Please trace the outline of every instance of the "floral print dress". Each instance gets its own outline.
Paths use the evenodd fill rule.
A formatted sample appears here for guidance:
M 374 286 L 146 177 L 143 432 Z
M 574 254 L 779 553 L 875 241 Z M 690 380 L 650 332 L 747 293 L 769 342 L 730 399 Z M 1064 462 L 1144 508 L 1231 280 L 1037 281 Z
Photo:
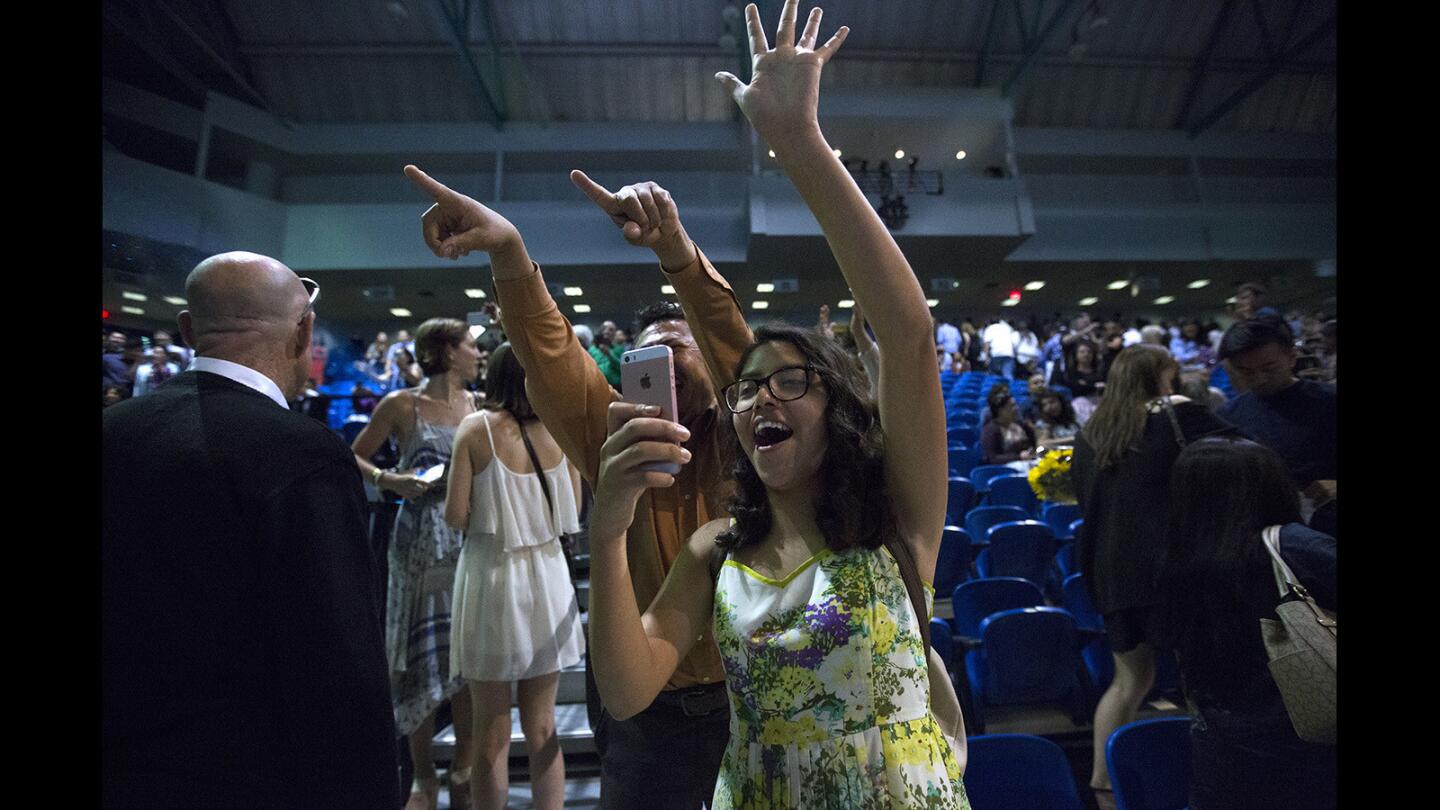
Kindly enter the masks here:
M 823 550 L 780 581 L 764 576 L 733 560 L 725 560 L 716 584 L 714 626 L 732 704 L 731 733 L 712 804 L 714 810 L 788 808 L 823 810 L 830 808 L 969 808 L 955 757 L 929 710 L 928 676 L 921 632 L 896 562 L 887 549 Z

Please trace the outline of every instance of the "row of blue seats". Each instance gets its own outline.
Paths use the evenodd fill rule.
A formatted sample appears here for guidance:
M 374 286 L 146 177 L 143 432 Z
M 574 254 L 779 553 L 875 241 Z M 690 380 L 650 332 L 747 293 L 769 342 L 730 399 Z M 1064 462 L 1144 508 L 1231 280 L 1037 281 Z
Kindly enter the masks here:
M 974 810 L 1080 810 L 1084 807 L 1068 760 L 1062 747 L 1042 737 L 1018 734 L 975 735 L 967 740 L 968 759 L 964 779 L 967 795 Z M 1132 722 L 1114 731 L 1105 745 L 1105 756 L 1118 810 L 1178 810 L 1187 806 L 1190 780 L 1190 720 L 1186 717 L 1168 717 Z

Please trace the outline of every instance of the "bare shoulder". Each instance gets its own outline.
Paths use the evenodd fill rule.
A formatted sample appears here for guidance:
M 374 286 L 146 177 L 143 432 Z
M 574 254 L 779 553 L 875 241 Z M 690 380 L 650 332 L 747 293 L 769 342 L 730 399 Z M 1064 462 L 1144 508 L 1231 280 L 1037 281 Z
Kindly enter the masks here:
M 731 518 L 723 517 L 709 521 L 698 528 L 690 537 L 688 544 L 691 551 L 702 558 L 708 557 L 715 545 L 715 539 L 731 525 Z

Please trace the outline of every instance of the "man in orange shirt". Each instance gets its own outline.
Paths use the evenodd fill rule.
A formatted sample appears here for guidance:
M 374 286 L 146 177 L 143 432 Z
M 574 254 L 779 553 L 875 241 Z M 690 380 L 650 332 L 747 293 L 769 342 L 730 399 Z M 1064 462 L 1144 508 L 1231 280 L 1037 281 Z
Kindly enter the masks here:
M 669 488 L 648 490 L 641 499 L 627 537 L 628 561 L 639 609 L 648 608 L 684 543 L 702 524 L 726 514 L 722 505 L 730 486 L 721 455 L 723 415 L 715 394 L 731 381 L 740 354 L 753 340 L 733 291 L 686 234 L 669 193 L 653 183 L 632 184 L 613 194 L 576 170 L 570 177 L 622 230 L 627 242 L 654 250 L 664 276 L 677 292 L 682 307 L 658 305 L 644 309 L 634 343 L 636 348 L 665 344 L 673 350 L 679 423 L 675 437 L 692 455 Z M 548 292 L 538 266 L 531 261 L 517 229 L 500 215 L 407 165 L 405 173 L 436 201 L 421 220 L 425 242 L 439 256 L 455 260 L 475 249 L 489 252 L 503 328 L 526 373 L 531 403 L 549 431 L 593 488 L 599 474 L 600 449 L 607 438 L 607 413 L 613 408 L 629 419 L 635 406 L 623 403 L 581 345 Z M 710 800 L 729 733 L 728 698 L 719 654 L 708 629 L 650 708 L 622 722 L 600 711 L 594 737 L 602 760 L 601 808 L 641 807 L 694 808 Z M 587 699 L 597 700 L 592 683 L 587 683 Z

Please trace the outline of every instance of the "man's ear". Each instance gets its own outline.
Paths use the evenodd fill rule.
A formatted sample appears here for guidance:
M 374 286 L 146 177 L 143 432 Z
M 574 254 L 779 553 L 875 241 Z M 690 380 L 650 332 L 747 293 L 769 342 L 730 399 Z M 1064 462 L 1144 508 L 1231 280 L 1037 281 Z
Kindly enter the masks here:
M 313 336 L 313 328 L 315 316 L 311 311 L 306 317 L 297 330 L 294 344 L 295 358 L 308 355 L 309 350 Z
M 189 310 L 182 310 L 177 317 L 177 325 L 185 344 L 193 350 L 196 345 L 194 338 L 193 325 L 193 319 Z

